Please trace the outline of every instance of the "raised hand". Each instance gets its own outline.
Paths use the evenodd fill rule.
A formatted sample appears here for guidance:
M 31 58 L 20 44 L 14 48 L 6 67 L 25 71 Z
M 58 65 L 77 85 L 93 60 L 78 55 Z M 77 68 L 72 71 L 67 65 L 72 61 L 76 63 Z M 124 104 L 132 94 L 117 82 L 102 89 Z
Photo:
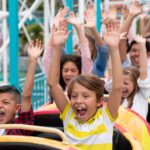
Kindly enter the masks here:
M 70 23 L 77 29 L 79 29 L 82 25 L 82 23 L 80 19 L 75 15 L 73 11 L 72 10 L 69 14 L 68 20 L 67 18 L 68 23 Z
M 138 1 L 133 1 L 131 4 L 129 11 L 129 13 L 133 15 L 134 16 L 136 16 L 140 14 L 141 12 L 142 14 L 143 9 L 142 11 L 142 7 Z
M 140 44 L 145 45 L 146 41 L 146 38 L 143 38 L 142 35 L 137 34 L 137 36 L 136 34 L 133 38 L 136 42 Z
M 62 18 L 63 20 L 68 13 L 69 11 L 70 10 L 66 7 L 62 8 L 64 9 L 60 8 L 54 19 L 53 26 L 54 24 L 56 28 L 59 24 L 59 22 Z
M 124 21 L 127 17 L 129 13 L 129 9 L 128 9 L 127 5 L 123 5 L 122 9 L 121 9 L 123 16 Z
M 95 10 L 93 5 L 91 4 L 90 3 L 87 7 L 87 8 L 84 13 L 86 22 L 85 27 L 90 28 L 95 28 L 96 26 L 96 20 L 95 22 L 96 19 Z
M 115 20 L 109 19 L 108 18 L 106 22 L 105 20 L 105 23 L 107 31 L 104 35 L 104 41 L 108 47 L 118 47 L 119 45 L 120 39 L 120 35 L 119 31 L 118 22 Z
M 31 43 L 29 45 L 27 50 L 28 54 L 30 60 L 33 60 L 38 59 L 38 58 L 41 54 L 43 50 L 43 45 L 42 41 L 41 41 L 37 39 L 35 41 L 31 41 Z
M 67 26 L 68 24 L 66 19 L 63 19 L 59 21 L 59 23 L 57 27 L 53 26 L 51 38 L 52 45 L 55 47 L 60 46 L 60 47 L 65 45 L 66 40 L 67 40 L 70 33 L 70 32 L 71 31 L 67 32 Z

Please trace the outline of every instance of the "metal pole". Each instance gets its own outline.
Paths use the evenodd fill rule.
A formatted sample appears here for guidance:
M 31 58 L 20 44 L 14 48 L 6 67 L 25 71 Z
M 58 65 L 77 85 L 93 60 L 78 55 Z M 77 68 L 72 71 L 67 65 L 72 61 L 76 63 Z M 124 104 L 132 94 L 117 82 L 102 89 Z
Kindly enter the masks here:
M 49 25 L 47 13 L 49 12 L 47 12 L 49 7 L 49 3 L 48 0 L 44 0 L 44 43 L 47 43 L 48 38 L 49 34 L 49 30 L 50 26 Z
M 98 32 L 100 32 L 101 26 L 101 9 L 100 11 L 101 5 L 101 0 L 96 0 L 96 24 Z
M 18 27 L 18 0 L 8 0 L 9 18 L 8 16 L 9 30 L 10 41 L 9 50 L 9 58 L 10 74 L 10 83 L 16 86 L 17 88 L 18 86 L 18 56 L 19 44 Z
M 71 33 L 66 43 L 66 49 L 68 54 L 71 54 L 72 52 L 72 33 Z M 66 5 L 69 9 L 70 10 L 74 9 L 73 8 L 73 0 L 66 0 Z M 72 25 L 69 24 L 68 29 L 69 31 L 72 30 Z
M 7 62 L 8 64 L 7 53 L 7 46 L 2 53 L 3 57 L 2 59 L 3 67 L 3 80 L 4 84 L 7 84 L 8 82 L 8 71 L 7 67 L 8 69 Z M 2 23 L 3 28 L 2 26 L 3 30 L 2 31 L 3 33 L 3 41 L 5 41 L 6 40 L 8 35 L 6 34 L 8 34 L 7 27 L 7 19 L 5 19 L 7 18 L 3 19 L 3 25 Z M 7 5 L 7 1 L 3 0 L 2 3 L 2 10 L 5 11 L 6 11 Z
M 84 24 L 84 12 L 85 0 L 79 0 L 79 5 L 78 3 L 79 11 L 78 9 L 80 19 L 81 19 Z

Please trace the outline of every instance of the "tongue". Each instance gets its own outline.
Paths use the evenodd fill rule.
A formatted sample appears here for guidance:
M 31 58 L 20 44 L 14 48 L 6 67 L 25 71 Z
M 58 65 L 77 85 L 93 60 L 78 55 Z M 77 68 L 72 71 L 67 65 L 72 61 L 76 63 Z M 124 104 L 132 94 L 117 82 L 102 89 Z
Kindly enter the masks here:
M 85 109 L 82 109 L 78 111 L 78 112 L 80 116 L 85 115 L 86 112 Z
M 4 115 L 4 113 L 0 113 L 0 117 L 3 117 Z

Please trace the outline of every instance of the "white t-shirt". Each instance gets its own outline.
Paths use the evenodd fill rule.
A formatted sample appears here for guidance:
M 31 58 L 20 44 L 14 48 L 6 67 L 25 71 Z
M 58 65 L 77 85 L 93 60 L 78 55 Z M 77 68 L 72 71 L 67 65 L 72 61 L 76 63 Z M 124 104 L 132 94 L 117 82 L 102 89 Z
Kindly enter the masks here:
M 5 129 L 0 129 L 0 135 L 5 135 L 6 134 Z
M 133 99 L 133 103 L 131 109 L 132 110 L 133 110 L 139 114 L 145 119 L 147 118 L 148 108 L 148 98 L 150 98 L 150 77 L 148 77 L 144 80 L 138 79 L 137 83 L 138 81 L 139 90 L 135 95 Z M 112 87 L 112 80 L 105 80 L 105 87 L 108 92 L 110 92 Z M 128 102 L 126 97 L 123 101 L 122 106 L 126 108 L 128 106 Z

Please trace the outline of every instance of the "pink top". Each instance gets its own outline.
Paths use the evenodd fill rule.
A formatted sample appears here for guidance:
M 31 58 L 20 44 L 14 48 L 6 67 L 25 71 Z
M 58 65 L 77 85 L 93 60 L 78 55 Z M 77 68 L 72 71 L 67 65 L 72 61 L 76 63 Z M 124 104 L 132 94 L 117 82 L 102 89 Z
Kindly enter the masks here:
M 92 61 L 90 52 L 89 48 L 87 44 L 80 44 L 79 47 L 81 52 L 82 66 L 82 74 L 87 73 L 91 73 L 92 71 L 93 65 L 93 61 Z M 54 48 L 53 47 L 49 47 L 47 46 L 44 52 L 42 60 L 43 65 L 43 69 L 46 75 L 47 78 L 49 74 L 50 65 L 51 61 L 51 59 L 53 52 Z

